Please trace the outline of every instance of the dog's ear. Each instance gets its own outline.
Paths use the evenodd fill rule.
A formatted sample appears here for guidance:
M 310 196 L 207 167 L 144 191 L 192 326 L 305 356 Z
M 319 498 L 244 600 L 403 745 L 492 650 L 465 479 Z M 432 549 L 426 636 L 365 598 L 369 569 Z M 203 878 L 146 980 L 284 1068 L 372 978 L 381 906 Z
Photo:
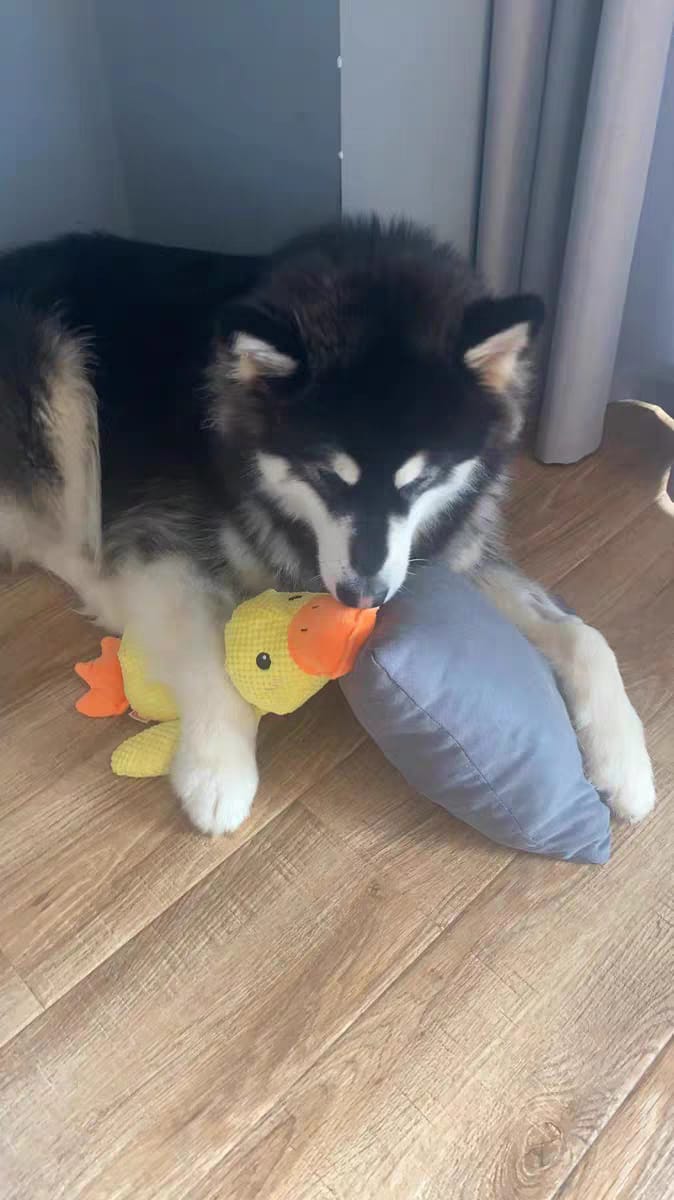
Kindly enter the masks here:
M 516 380 L 521 357 L 542 324 L 544 317 L 544 304 L 538 296 L 527 294 L 520 294 L 500 299 L 485 298 L 471 304 L 465 310 L 459 341 L 459 354 L 463 363 L 476 374 L 481 384 L 491 391 L 501 394 L 506 392 Z
M 211 427 L 226 435 L 237 429 L 241 435 L 255 436 L 260 430 L 265 419 L 279 420 L 305 374 L 306 355 L 295 319 L 253 301 L 227 307 L 219 316 L 216 332 L 216 347 L 208 373 Z
M 271 310 L 250 305 L 237 305 L 228 309 L 221 319 L 219 333 L 221 340 L 224 344 L 229 362 L 228 375 L 244 385 L 253 386 L 258 383 L 285 380 L 299 371 L 304 359 L 303 346 L 293 320 Z

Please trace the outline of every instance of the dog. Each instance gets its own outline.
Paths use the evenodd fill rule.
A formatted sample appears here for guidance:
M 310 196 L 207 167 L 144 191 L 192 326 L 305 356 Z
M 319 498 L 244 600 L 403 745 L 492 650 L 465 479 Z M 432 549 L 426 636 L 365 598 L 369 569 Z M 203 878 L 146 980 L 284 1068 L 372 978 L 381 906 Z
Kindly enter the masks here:
M 247 818 L 257 789 L 256 718 L 223 673 L 222 626 L 235 603 L 266 588 L 327 590 L 350 607 L 384 605 L 403 585 L 412 564 L 438 558 L 470 577 L 545 655 L 556 672 L 581 744 L 588 774 L 618 815 L 638 821 L 654 804 L 653 778 L 641 724 L 625 692 L 614 655 L 603 638 L 513 567 L 504 553 L 501 516 L 508 466 L 524 423 L 533 343 L 544 309 L 535 295 L 493 298 L 458 253 L 411 224 L 373 219 L 344 221 L 296 239 L 269 258 L 223 256 L 145 244 L 101 234 L 76 234 L 12 251 L 0 259 L 0 550 L 57 574 L 80 595 L 88 613 L 113 632 L 133 625 L 155 678 L 173 689 L 181 714 L 182 737 L 172 768 L 172 784 L 192 824 L 209 835 L 234 830 Z

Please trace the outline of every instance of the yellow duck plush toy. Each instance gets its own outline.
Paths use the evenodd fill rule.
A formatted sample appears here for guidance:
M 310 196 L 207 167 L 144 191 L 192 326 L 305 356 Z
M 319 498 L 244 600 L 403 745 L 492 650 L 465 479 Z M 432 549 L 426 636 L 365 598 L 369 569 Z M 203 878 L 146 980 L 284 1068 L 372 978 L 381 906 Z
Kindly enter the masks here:
M 266 713 L 287 714 L 299 707 L 329 681 L 351 671 L 359 651 L 375 626 L 376 609 L 358 610 L 345 607 L 327 594 L 281 593 L 271 590 L 238 605 L 224 630 L 224 667 L 237 690 L 256 709 L 259 718 Z M 131 710 L 138 720 L 158 723 L 125 741 L 112 754 L 111 767 L 115 774 L 140 778 L 167 774 L 179 740 L 180 724 L 176 703 L 169 689 L 149 677 L 142 649 L 134 643 L 132 635 L 126 630 L 122 638 L 103 637 L 99 659 L 74 666 L 77 673 L 91 689 L 76 702 L 77 709 L 85 715 L 97 717 L 115 715 Z

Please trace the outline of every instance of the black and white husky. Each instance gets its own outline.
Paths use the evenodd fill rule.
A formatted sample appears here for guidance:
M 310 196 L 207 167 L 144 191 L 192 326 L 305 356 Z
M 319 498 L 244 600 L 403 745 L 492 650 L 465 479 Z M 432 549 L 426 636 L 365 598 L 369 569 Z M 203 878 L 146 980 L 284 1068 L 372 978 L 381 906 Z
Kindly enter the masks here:
M 227 680 L 222 667 L 222 623 L 238 599 L 270 586 L 328 590 L 350 606 L 382 605 L 397 593 L 413 560 L 442 557 L 454 571 L 468 573 L 554 665 L 579 736 L 589 775 L 618 814 L 636 821 L 654 802 L 652 775 L 640 721 L 626 696 L 614 655 L 598 632 L 561 610 L 540 587 L 524 578 L 502 556 L 499 522 L 505 471 L 523 421 L 530 341 L 543 315 L 535 296 L 491 299 L 459 256 L 418 229 L 370 221 L 343 223 L 295 241 L 269 260 L 233 258 L 147 245 L 101 235 L 77 235 L 11 252 L 0 259 L 0 550 L 53 571 L 78 592 L 88 610 L 111 631 L 133 624 L 156 677 L 174 689 L 182 716 L 182 741 L 171 773 L 175 790 L 194 825 L 208 833 L 233 830 L 248 816 L 257 786 L 254 715 Z

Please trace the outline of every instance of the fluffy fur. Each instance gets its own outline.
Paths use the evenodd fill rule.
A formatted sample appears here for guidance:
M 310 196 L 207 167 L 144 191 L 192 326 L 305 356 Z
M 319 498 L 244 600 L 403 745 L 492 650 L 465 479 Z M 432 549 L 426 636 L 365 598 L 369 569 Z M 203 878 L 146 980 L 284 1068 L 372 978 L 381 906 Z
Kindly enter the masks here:
M 506 563 L 501 550 L 500 513 L 507 464 L 523 422 L 531 339 L 543 316 L 536 297 L 491 298 L 458 254 L 412 226 L 371 221 L 343 223 L 295 241 L 268 260 L 225 257 L 141 244 L 104 236 L 74 236 L 16 251 L 0 260 L 0 548 L 53 570 L 76 589 L 93 615 L 114 631 L 131 624 L 150 655 L 152 672 L 176 692 L 184 733 L 173 771 L 174 786 L 193 823 L 210 834 L 235 828 L 248 814 L 257 785 L 254 718 L 222 673 L 221 624 L 236 601 L 268 586 L 327 589 L 352 606 L 385 603 L 403 584 L 413 562 L 441 556 L 456 571 L 469 572 L 549 659 L 557 672 L 583 747 L 589 772 L 620 814 L 636 820 L 653 804 L 652 778 L 640 723 L 624 692 L 614 657 L 601 636 L 571 616 Z

